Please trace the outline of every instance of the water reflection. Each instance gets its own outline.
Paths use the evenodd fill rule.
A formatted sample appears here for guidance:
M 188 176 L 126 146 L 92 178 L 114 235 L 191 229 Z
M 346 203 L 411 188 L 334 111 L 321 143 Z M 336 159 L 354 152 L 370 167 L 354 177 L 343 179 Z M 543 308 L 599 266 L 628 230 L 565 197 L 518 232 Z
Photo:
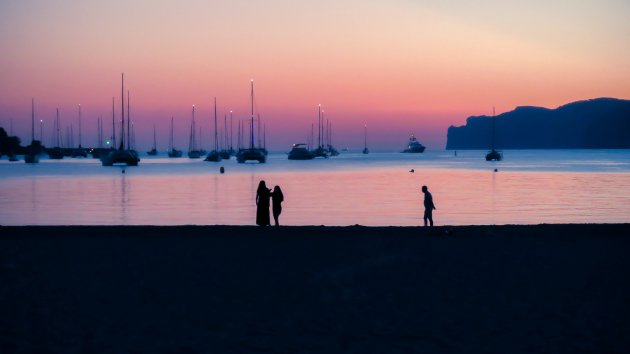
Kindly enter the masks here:
M 297 168 L 290 170 L 267 169 L 263 166 L 232 166 L 222 175 L 204 165 L 185 166 L 180 174 L 168 168 L 166 163 L 147 167 L 158 172 L 150 173 L 141 168 L 125 170 L 97 168 L 99 173 L 23 175 L 18 178 L 3 178 L 0 188 L 0 203 L 5 206 L 0 214 L 0 225 L 45 224 L 152 224 L 156 225 L 209 224 L 252 225 L 255 221 L 255 195 L 258 182 L 263 178 L 270 186 L 281 185 L 285 196 L 282 218 L 283 225 L 421 225 L 423 212 L 421 186 L 428 185 L 438 208 L 433 214 L 436 225 L 565 223 L 628 222 L 630 213 L 630 173 L 602 172 L 505 171 L 493 172 L 494 166 L 485 170 L 430 168 L 405 163 L 393 166 L 389 163 L 356 169 Z M 75 165 L 77 169 L 92 167 L 84 163 Z M 408 172 L 413 167 L 416 173 Z

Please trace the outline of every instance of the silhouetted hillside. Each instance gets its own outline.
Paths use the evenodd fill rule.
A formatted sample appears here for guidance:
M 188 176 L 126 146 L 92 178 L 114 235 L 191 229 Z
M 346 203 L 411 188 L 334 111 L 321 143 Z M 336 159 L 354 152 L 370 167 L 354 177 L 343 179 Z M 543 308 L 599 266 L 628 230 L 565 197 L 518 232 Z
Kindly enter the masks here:
M 601 148 L 630 148 L 630 101 L 610 98 L 599 98 L 590 100 L 574 102 L 554 109 L 550 109 L 538 107 L 518 107 L 514 110 L 496 116 L 495 125 L 495 144 L 498 149 Z M 492 126 L 492 117 L 484 116 L 472 116 L 466 119 L 466 125 L 458 127 L 452 126 L 448 128 L 446 149 L 487 149 L 491 146 Z

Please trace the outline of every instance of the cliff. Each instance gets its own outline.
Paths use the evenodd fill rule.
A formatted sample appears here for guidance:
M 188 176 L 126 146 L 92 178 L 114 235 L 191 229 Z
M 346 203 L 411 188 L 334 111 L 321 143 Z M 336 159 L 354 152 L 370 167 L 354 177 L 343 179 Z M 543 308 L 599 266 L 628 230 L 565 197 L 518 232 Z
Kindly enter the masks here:
M 575 148 L 594 149 L 603 148 L 630 148 L 630 100 L 625 100 L 609 98 L 600 98 L 575 102 L 552 109 L 528 106 L 518 107 L 514 110 L 496 116 L 495 125 L 495 144 L 497 149 L 542 149 Z M 472 116 L 466 119 L 466 125 L 458 127 L 452 126 L 448 128 L 446 149 L 487 149 L 491 146 L 492 132 L 492 117 L 484 116 Z

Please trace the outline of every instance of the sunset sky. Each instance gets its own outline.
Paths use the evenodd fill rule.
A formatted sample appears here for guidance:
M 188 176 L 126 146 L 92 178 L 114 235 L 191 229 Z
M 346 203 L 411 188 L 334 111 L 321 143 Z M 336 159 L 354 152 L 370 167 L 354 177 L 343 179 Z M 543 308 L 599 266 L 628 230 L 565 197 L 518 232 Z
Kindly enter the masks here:
M 120 75 L 124 71 L 126 86 L 131 92 L 131 107 L 139 150 L 149 149 L 154 122 L 158 130 L 158 149 L 165 150 L 171 115 L 176 118 L 178 148 L 186 149 L 191 106 L 197 106 L 197 120 L 204 130 L 204 146 L 210 148 L 210 121 L 213 97 L 217 96 L 220 117 L 231 109 L 239 120 L 248 116 L 250 79 L 255 79 L 256 105 L 266 127 L 269 148 L 288 151 L 291 143 L 304 141 L 312 123 L 317 122 L 317 105 L 321 103 L 333 126 L 336 147 L 363 148 L 363 124 L 368 125 L 369 145 L 374 149 L 401 150 L 412 132 L 429 148 L 444 149 L 448 125 L 464 125 L 466 116 L 491 114 L 493 105 L 499 114 L 520 105 L 535 105 L 553 108 L 572 101 L 600 97 L 630 98 L 630 2 L 626 0 L 430 1 L 415 0 L 221 1 L 137 1 L 1 0 L 0 11 L 0 125 L 8 130 L 12 119 L 14 134 L 30 141 L 30 101 L 35 98 L 37 120 L 44 119 L 44 144 L 49 143 L 56 106 L 60 108 L 63 126 L 72 124 L 78 132 L 77 104 L 82 106 L 84 145 L 96 145 L 96 120 L 101 114 L 106 120 L 105 136 L 111 135 L 111 96 L 115 96 L 117 120 L 120 115 Z

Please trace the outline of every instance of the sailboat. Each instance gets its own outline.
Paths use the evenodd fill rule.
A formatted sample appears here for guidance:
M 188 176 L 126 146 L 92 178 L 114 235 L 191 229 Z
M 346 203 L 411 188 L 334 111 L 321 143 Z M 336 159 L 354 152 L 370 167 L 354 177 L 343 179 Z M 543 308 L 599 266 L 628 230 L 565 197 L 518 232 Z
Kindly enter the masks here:
M 39 155 L 42 150 L 42 146 L 40 141 L 34 139 L 34 124 L 35 120 L 34 115 L 34 97 L 32 100 L 32 136 L 31 145 L 27 147 L 27 152 L 24 157 L 25 163 L 39 163 Z
M 367 147 L 367 127 L 368 126 L 364 125 L 364 149 L 362 151 L 363 154 L 369 154 L 369 149 Z
M 328 151 L 324 148 L 322 138 L 322 118 L 321 105 L 322 104 L 318 105 L 318 144 L 317 148 L 312 151 L 315 157 L 321 157 L 328 158 Z
M 193 104 L 192 109 L 192 119 L 190 132 L 188 157 L 192 159 L 194 159 L 201 158 L 202 154 L 202 152 L 201 151 L 197 149 L 196 138 L 195 112 L 195 107 Z
M 219 152 L 222 159 L 230 159 L 232 155 L 233 151 L 231 148 L 228 148 L 229 142 L 227 124 L 227 115 L 224 115 L 224 135 L 223 133 L 224 139 L 223 137 L 224 142 L 222 150 L 220 151 Z M 216 127 L 215 130 L 216 132 Z
M 492 127 L 492 136 L 491 151 L 488 152 L 485 157 L 486 161 L 501 161 L 503 157 L 502 152 L 495 150 L 495 110 L 493 106 Z
M 153 145 L 151 150 L 146 153 L 151 156 L 156 156 L 158 152 L 156 148 L 156 134 L 155 123 L 153 126 Z
M 243 163 L 250 160 L 254 161 L 258 161 L 260 163 L 266 163 L 266 155 L 263 150 L 259 148 L 255 148 L 254 143 L 254 93 L 253 80 L 251 80 L 251 106 L 250 129 L 250 145 L 248 149 L 243 148 L 239 150 L 236 156 L 238 163 Z
M 79 121 L 78 119 L 79 127 L 79 144 L 77 148 L 72 147 L 70 153 L 72 158 L 81 157 L 87 157 L 87 150 L 82 147 L 81 136 L 82 138 L 81 129 L 81 106 L 79 103 L 78 108 L 78 115 Z
M 218 143 L 217 120 L 217 107 L 216 96 L 214 99 L 214 150 L 210 151 L 207 156 L 206 155 L 205 161 L 214 162 L 218 162 L 222 160 L 222 157 L 218 147 Z
M 171 158 L 177 158 L 182 157 L 182 151 L 174 149 L 174 119 L 172 116 L 171 121 L 171 126 L 169 140 L 169 147 L 168 156 Z
M 136 151 L 131 149 L 131 136 L 129 122 L 129 116 L 130 110 L 128 105 L 128 126 L 127 131 L 128 135 L 127 140 L 127 146 L 125 149 L 125 117 L 124 113 L 125 109 L 124 98 L 124 72 L 121 76 L 121 87 L 122 117 L 121 140 L 119 148 L 111 151 L 106 155 L 101 157 L 102 166 L 112 166 L 115 164 L 124 164 L 128 166 L 137 166 L 140 160 Z
M 56 118 L 54 126 L 54 130 L 56 145 L 55 147 L 48 149 L 45 150 L 47 154 L 48 154 L 50 159 L 63 159 L 64 154 L 63 151 L 60 146 L 60 127 L 59 114 L 59 110 L 57 107 L 56 112 Z

